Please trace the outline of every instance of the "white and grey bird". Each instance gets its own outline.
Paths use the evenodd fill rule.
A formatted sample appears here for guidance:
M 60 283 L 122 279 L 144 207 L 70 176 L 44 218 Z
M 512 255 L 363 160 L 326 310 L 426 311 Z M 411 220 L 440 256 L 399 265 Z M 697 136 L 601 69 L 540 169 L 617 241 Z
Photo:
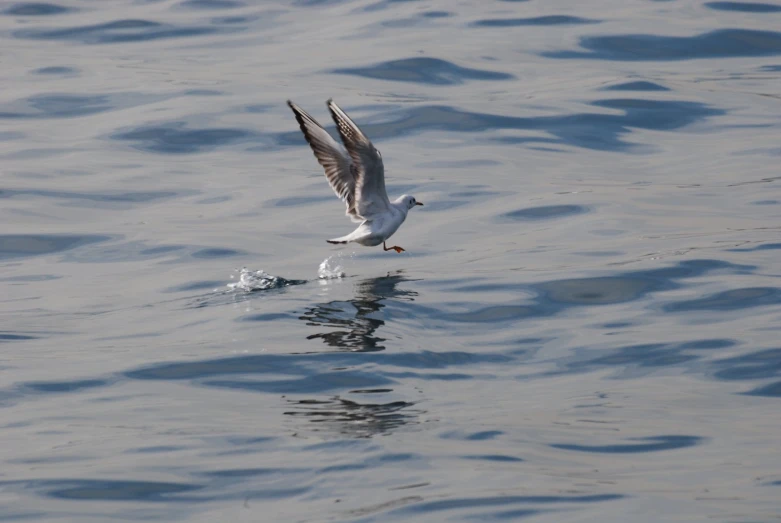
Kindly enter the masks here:
M 327 104 L 344 146 L 340 146 L 317 121 L 289 99 L 287 103 L 294 113 L 299 125 L 317 160 L 324 169 L 326 177 L 332 189 L 346 204 L 346 214 L 352 221 L 361 223 L 351 234 L 326 241 L 335 244 L 354 242 L 366 246 L 376 246 L 382 244 L 385 251 L 394 250 L 399 254 L 405 250 L 398 246 L 386 247 L 385 241 L 392 236 L 405 220 L 410 209 L 423 204 L 410 195 L 404 195 L 391 202 L 386 193 L 383 161 L 380 153 L 366 136 L 338 105 L 329 99 Z

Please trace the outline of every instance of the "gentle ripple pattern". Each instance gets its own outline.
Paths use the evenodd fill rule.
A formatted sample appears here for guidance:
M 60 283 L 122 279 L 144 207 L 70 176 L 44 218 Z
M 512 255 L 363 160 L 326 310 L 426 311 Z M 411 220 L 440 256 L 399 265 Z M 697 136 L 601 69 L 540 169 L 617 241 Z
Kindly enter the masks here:
M 7 521 L 611 521 L 772 521 L 781 514 L 781 375 L 779 262 L 781 220 L 781 4 L 765 1 L 595 1 L 295 0 L 21 1 L 0 5 L 3 92 L 0 96 L 0 348 L 0 408 L 0 519 Z M 384 154 L 390 196 L 411 192 L 422 201 L 393 239 L 406 253 L 327 245 L 324 240 L 350 228 L 284 101 L 291 97 L 322 122 L 330 122 L 323 102 L 332 97 L 346 109 Z

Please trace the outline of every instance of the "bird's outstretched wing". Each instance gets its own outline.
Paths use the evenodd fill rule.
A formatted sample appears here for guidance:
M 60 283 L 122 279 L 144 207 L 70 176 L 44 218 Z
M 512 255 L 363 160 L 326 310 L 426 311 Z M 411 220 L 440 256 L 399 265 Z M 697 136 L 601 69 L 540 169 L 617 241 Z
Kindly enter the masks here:
M 337 129 L 351 160 L 351 173 L 354 178 L 354 195 L 352 208 L 348 208 L 348 213 L 366 219 L 370 219 L 372 215 L 384 212 L 390 208 L 390 204 L 385 187 L 383 161 L 379 152 L 361 130 L 333 100 L 328 100 L 327 105 L 337 126 Z
M 325 130 L 318 122 L 302 109 L 288 99 L 288 104 L 294 113 L 297 121 L 316 158 L 324 169 L 327 180 L 338 197 L 345 201 L 347 209 L 346 213 L 353 221 L 360 222 L 365 219 L 355 212 L 356 207 L 355 202 L 356 186 L 355 167 L 353 167 L 351 158 L 343 149 Z

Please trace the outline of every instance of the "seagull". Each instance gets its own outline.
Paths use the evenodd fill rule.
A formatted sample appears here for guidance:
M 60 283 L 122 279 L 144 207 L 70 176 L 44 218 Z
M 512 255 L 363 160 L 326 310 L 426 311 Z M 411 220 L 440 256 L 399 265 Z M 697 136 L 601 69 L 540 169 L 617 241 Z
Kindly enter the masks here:
M 406 250 L 398 246 L 387 247 L 385 243 L 404 222 L 410 209 L 424 205 L 411 195 L 402 195 L 391 203 L 386 192 L 382 156 L 367 137 L 338 105 L 329 99 L 327 104 L 344 146 L 340 146 L 316 120 L 290 100 L 286 102 L 294 113 L 298 123 L 317 160 L 324 169 L 326 178 L 336 195 L 346 203 L 346 214 L 352 221 L 360 224 L 351 234 L 325 241 L 332 244 L 343 244 L 354 242 L 364 246 L 376 246 L 382 243 L 384 251 L 395 250 L 398 254 Z

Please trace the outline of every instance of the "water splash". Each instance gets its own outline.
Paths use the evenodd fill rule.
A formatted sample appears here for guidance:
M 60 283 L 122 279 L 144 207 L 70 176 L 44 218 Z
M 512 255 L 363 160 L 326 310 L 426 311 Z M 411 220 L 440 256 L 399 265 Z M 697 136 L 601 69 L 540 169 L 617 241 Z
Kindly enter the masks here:
M 238 277 L 238 281 L 231 283 L 227 283 L 228 291 L 238 291 L 249 292 L 279 288 L 306 283 L 302 280 L 289 280 L 269 274 L 262 270 L 253 271 L 243 267 L 239 272 Z M 230 278 L 236 278 L 232 274 Z
M 318 277 L 323 280 L 332 279 L 340 279 L 346 276 L 346 273 L 344 269 L 344 255 L 340 253 L 329 257 L 324 260 L 321 263 L 318 269 Z M 347 255 L 348 258 L 353 258 L 354 253 Z

